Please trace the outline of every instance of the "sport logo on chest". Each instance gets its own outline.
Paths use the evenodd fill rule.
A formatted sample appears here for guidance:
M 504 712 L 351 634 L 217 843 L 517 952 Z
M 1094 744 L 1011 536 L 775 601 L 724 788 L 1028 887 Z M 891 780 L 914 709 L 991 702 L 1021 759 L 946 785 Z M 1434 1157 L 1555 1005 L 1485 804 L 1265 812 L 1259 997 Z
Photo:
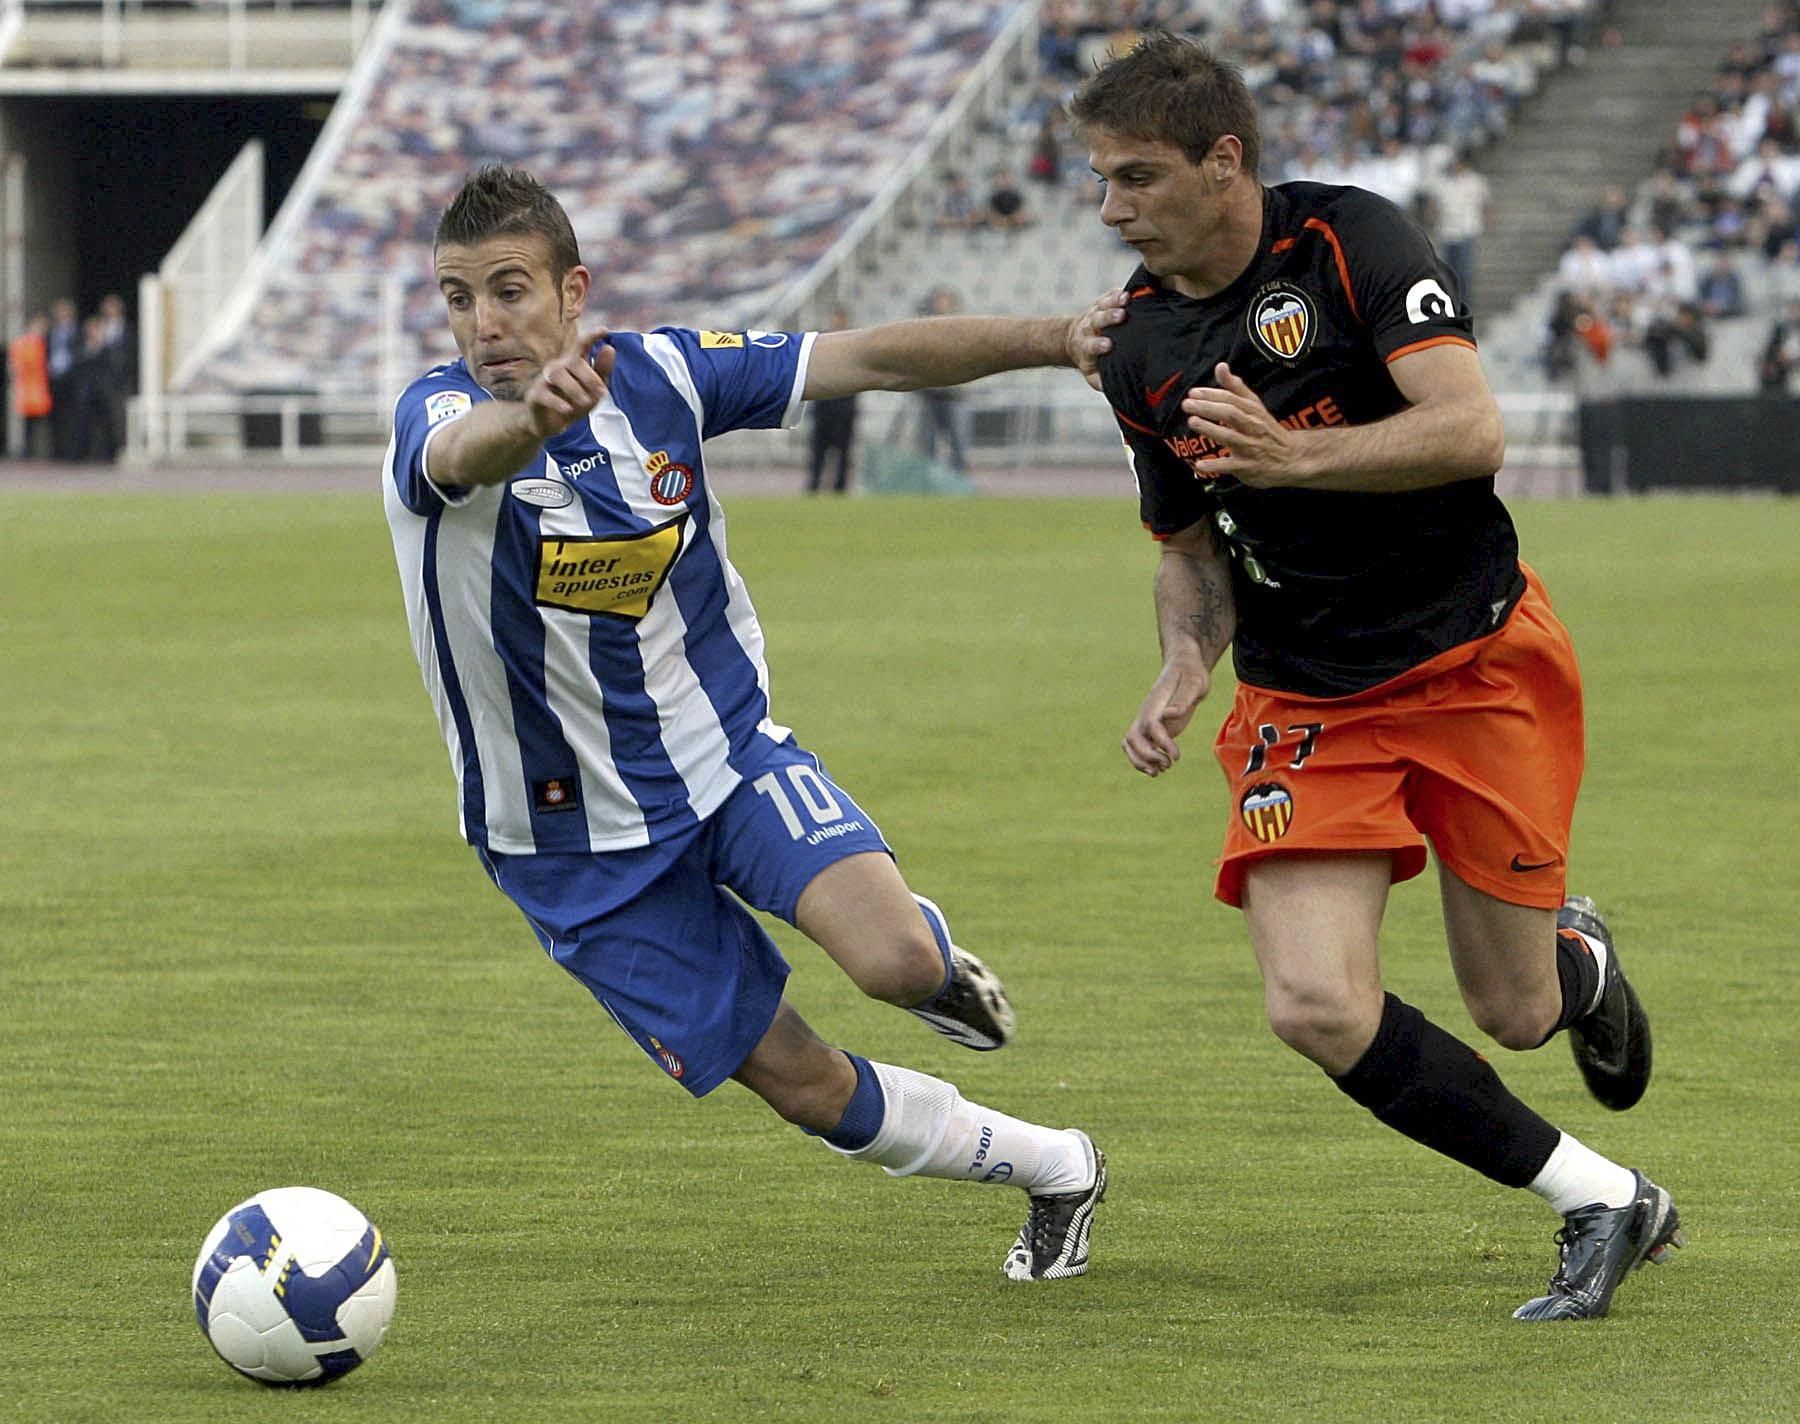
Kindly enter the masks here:
M 1257 347 L 1271 357 L 1288 364 L 1299 361 L 1309 350 L 1317 330 L 1316 310 L 1310 298 L 1295 285 L 1285 282 L 1274 282 L 1263 285 L 1249 305 L 1246 321 L 1248 334 Z

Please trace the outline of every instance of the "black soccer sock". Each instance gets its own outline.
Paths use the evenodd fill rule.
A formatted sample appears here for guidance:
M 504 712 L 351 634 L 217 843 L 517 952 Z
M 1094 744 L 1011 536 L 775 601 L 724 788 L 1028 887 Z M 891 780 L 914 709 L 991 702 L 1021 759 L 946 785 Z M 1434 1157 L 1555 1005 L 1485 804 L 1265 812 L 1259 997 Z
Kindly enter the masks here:
M 1557 1020 L 1541 1042 L 1545 1042 L 1587 1014 L 1593 1004 L 1600 987 L 1601 967 L 1594 953 L 1581 936 L 1572 930 L 1559 929 L 1556 936 L 1556 966 L 1562 994 L 1562 1006 Z
M 1525 1187 L 1541 1172 L 1558 1142 L 1560 1132 L 1511 1094 L 1485 1059 L 1390 993 L 1374 1041 L 1350 1070 L 1332 1081 L 1384 1124 L 1506 1186 Z

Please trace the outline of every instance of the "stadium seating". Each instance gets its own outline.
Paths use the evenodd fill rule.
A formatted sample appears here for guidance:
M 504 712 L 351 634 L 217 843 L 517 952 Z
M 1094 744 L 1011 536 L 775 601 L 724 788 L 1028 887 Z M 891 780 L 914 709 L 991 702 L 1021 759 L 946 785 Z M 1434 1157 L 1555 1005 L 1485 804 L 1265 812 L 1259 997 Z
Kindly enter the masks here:
M 1724 50 L 1711 87 L 1696 96 L 1668 142 L 1656 172 L 1631 195 L 1622 190 L 1585 219 L 1556 273 L 1547 278 L 1534 305 L 1540 381 L 1573 386 L 1586 396 L 1650 390 L 1741 394 L 1758 386 L 1772 330 L 1800 295 L 1800 5 L 1784 0 L 1769 6 L 1759 33 Z M 1787 365 L 1800 365 L 1800 343 L 1785 353 Z M 1800 342 L 1800 326 L 1788 322 L 1794 344 Z
M 942 110 L 1011 7 L 1005 0 L 865 0 L 853 6 L 822 0 L 624 0 L 571 6 L 549 0 L 413 0 L 405 14 L 383 16 L 387 40 L 342 102 L 355 106 L 300 182 L 265 264 L 272 275 L 241 333 L 202 368 L 194 390 L 301 390 L 365 397 L 450 354 L 429 266 L 434 219 L 468 169 L 491 160 L 527 165 L 564 198 L 597 279 L 595 309 L 620 329 L 669 321 L 743 323 L 831 244 Z

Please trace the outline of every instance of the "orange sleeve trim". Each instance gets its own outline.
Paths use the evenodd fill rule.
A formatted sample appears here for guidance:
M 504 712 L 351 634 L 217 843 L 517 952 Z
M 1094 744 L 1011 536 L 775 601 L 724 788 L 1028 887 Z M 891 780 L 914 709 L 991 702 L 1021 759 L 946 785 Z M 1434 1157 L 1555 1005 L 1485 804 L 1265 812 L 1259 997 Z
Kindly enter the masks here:
M 1330 224 L 1319 218 L 1307 218 L 1303 227 L 1321 232 L 1332 248 L 1339 274 L 1353 316 L 1360 324 L 1362 319 L 1352 286 L 1349 267 L 1340 241 Z
M 1444 334 L 1405 345 L 1390 353 L 1385 359 L 1388 364 L 1404 356 L 1428 348 L 1443 345 L 1456 345 L 1472 350 L 1477 349 L 1473 341 L 1458 335 Z
M 1160 437 L 1160 432 L 1153 428 L 1141 424 L 1131 419 L 1121 412 L 1115 409 L 1114 413 L 1117 420 L 1122 424 L 1140 433 L 1154 437 Z
M 1154 292 L 1156 288 L 1152 286 L 1146 285 L 1131 290 L 1127 292 L 1127 301 L 1132 300 L 1142 296 L 1148 295 Z
M 1143 527 L 1151 536 L 1157 542 L 1166 542 L 1170 535 L 1157 533 L 1147 521 L 1141 521 Z

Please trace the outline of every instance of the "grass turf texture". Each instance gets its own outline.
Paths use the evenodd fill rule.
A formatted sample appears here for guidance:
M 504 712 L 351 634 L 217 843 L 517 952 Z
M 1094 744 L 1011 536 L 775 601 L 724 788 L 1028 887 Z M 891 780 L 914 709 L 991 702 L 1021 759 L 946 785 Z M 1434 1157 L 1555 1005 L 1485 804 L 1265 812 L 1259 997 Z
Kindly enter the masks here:
M 368 497 L 13 496 L 0 500 L 0 740 L 8 831 L 0 840 L 0 1419 L 32 1421 L 770 1419 L 1755 1420 L 1794 1416 L 1796 958 L 1794 716 L 1800 505 L 1699 499 L 1530 505 L 1517 510 L 1526 548 L 1576 635 L 1589 691 L 1591 761 L 1577 823 L 1573 883 L 1606 906 L 1657 1028 L 1658 1079 L 1641 1109 L 1614 1119 L 1586 1098 L 1564 1048 L 1493 1057 L 1512 1086 L 1558 1123 L 1671 1187 L 1688 1222 L 1689 1250 L 1629 1281 L 1600 1325 L 1521 1327 L 1507 1317 L 1551 1272 L 1553 1215 L 1381 1130 L 1267 1033 L 1239 918 L 1208 898 L 1223 796 L 1206 748 L 1225 698 L 1203 708 L 1178 774 L 1150 783 L 1128 772 L 1116 742 L 1156 670 L 1149 592 L 1153 555 L 1126 502 L 735 502 L 732 545 L 770 635 L 775 708 L 881 822 L 911 879 L 1008 981 L 1022 1030 L 1006 1054 L 971 1056 L 868 1001 L 785 926 L 794 1001 L 835 1042 L 952 1077 L 972 1096 L 1034 1118 L 1089 1127 L 1114 1164 L 1089 1279 L 1020 1289 L 998 1271 L 1023 1209 L 1016 1192 L 887 1178 L 836 1160 L 731 1086 L 691 1104 L 549 963 L 455 837 L 450 777 L 409 652 L 380 511 Z M 225 1370 L 194 1329 L 188 1272 L 206 1227 L 254 1189 L 297 1182 L 338 1190 L 371 1214 L 393 1244 L 401 1291 L 391 1338 L 372 1364 L 318 1394 L 268 1393 Z M 1430 877 L 1396 890 L 1384 949 L 1390 986 L 1477 1043 L 1451 985 Z

